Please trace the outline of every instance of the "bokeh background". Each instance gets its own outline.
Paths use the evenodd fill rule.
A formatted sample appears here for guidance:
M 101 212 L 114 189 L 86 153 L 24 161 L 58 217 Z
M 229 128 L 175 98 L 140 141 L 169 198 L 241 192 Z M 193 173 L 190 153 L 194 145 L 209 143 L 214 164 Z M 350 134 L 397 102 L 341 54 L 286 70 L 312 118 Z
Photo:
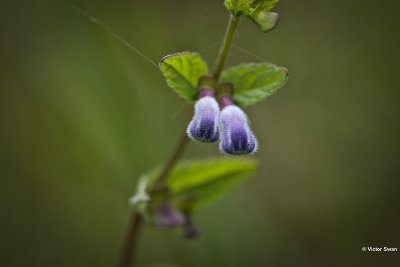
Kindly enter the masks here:
M 194 241 L 183 240 L 172 231 L 145 229 L 141 239 L 138 262 L 142 267 L 299 266 L 400 266 L 400 252 L 384 253 L 361 252 L 362 246 L 383 246 L 400 248 L 399 155 L 399 83 L 399 1 L 334 0 L 282 0 L 275 10 L 281 14 L 281 22 L 273 32 L 264 35 L 246 18 L 240 24 L 228 64 L 265 60 L 287 67 L 290 73 L 289 82 L 278 94 L 247 110 L 260 144 L 260 150 L 254 157 L 261 161 L 258 173 L 225 198 L 209 208 L 202 210 L 194 217 L 202 235 Z M 9 267 L 22 266 L 115 266 L 119 249 L 129 216 L 128 198 L 135 192 L 135 183 L 141 174 L 164 160 L 191 116 L 192 109 L 167 87 L 159 69 L 62 1 L 2 1 L 0 13 L 0 208 L 0 265 Z M 200 51 L 212 67 L 226 25 L 228 14 L 221 0 L 103 1 L 73 1 L 73 3 L 98 18 L 155 63 L 164 55 L 183 50 Z M 191 158 L 218 156 L 217 145 L 191 144 L 184 157 Z

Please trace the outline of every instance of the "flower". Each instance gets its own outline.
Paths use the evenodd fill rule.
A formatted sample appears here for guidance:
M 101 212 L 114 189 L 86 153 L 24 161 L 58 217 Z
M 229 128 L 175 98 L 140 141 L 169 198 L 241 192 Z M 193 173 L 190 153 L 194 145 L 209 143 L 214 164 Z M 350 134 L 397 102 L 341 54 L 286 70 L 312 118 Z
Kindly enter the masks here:
M 217 141 L 219 137 L 218 122 L 219 113 L 220 111 L 219 106 L 214 96 L 214 90 L 206 88 L 200 90 L 200 96 L 199 100 L 195 103 L 195 111 L 194 116 L 187 128 L 187 134 L 191 139 L 203 142 L 213 142 Z
M 183 214 L 182 214 L 173 207 L 170 203 L 166 202 L 165 202 L 156 208 L 154 218 L 154 222 L 156 226 L 163 227 L 173 227 L 175 226 L 184 224 L 186 220 Z
M 187 239 L 191 239 L 195 238 L 199 235 L 199 231 L 198 230 L 193 223 L 190 215 L 189 214 L 185 214 L 186 219 L 183 225 L 182 224 L 182 229 L 183 237 Z
M 227 104 L 222 110 L 220 113 L 219 125 L 220 133 L 220 141 L 219 148 L 222 153 L 236 155 L 254 153 L 257 149 L 257 141 L 255 137 L 250 128 L 248 119 L 246 115 L 243 110 L 233 104 L 233 102 L 227 103 L 226 98 L 229 96 L 224 96 L 225 100 L 224 105 Z

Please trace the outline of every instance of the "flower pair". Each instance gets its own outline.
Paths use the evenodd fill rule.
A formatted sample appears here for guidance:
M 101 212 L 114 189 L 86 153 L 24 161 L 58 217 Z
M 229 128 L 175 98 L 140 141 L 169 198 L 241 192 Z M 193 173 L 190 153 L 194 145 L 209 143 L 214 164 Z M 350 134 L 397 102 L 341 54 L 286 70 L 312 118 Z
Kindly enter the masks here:
M 218 87 L 218 101 L 216 100 L 214 87 L 211 79 L 207 77 L 203 77 L 200 81 L 198 101 L 195 104 L 195 111 L 194 116 L 187 128 L 187 134 L 191 139 L 203 142 L 214 142 L 220 139 L 219 147 L 221 152 L 226 154 L 237 155 L 253 153 L 257 150 L 257 141 L 253 133 L 250 128 L 248 119 L 244 111 L 234 104 L 232 98 L 233 86 L 229 83 L 221 83 Z

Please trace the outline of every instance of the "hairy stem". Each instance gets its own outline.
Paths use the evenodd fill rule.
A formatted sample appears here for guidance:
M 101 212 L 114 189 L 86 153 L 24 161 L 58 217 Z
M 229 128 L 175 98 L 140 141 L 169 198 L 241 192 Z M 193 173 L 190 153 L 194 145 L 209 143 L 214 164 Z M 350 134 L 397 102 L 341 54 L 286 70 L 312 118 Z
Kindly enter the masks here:
M 239 20 L 240 17 L 232 15 L 231 14 L 229 21 L 225 34 L 223 42 L 219 52 L 215 67 L 213 74 L 213 76 L 217 81 L 224 67 L 226 59 L 228 55 L 233 39 Z
M 139 236 L 141 228 L 142 228 L 143 220 L 142 216 L 135 210 L 132 214 L 128 226 L 123 242 L 120 253 L 119 263 L 118 267 L 125 267 L 134 266 L 135 262 L 136 250 Z M 174 149 L 168 158 L 162 170 L 156 180 L 155 186 L 150 193 L 154 193 L 159 185 L 161 185 L 168 173 L 174 165 L 178 162 L 184 151 L 186 147 L 188 139 L 185 130 L 181 135 Z

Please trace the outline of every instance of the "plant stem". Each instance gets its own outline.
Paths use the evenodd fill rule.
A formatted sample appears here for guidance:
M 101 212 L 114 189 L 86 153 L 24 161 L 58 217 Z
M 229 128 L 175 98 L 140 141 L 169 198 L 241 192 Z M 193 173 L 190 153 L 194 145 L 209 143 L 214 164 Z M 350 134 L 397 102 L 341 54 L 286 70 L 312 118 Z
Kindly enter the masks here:
M 135 264 L 135 254 L 139 237 L 140 231 L 142 227 L 143 221 L 143 217 L 135 210 L 132 214 L 128 226 L 120 253 L 119 263 L 118 267 L 128 267 Z M 185 130 L 181 135 L 174 149 L 168 158 L 162 170 L 156 180 L 155 186 L 150 193 L 154 193 L 157 189 L 157 188 L 163 181 L 173 166 L 175 165 L 182 155 L 186 147 L 188 139 Z
M 142 228 L 143 218 L 137 211 L 133 211 L 131 218 L 128 224 L 128 228 L 126 232 L 120 254 L 119 267 L 125 267 L 134 266 L 137 246 L 139 235 Z M 162 189 L 163 181 L 166 177 L 171 169 L 180 159 L 186 147 L 188 140 L 185 130 L 181 135 L 174 149 L 165 163 L 164 166 L 156 180 L 154 187 L 150 190 L 150 194 L 154 193 L 158 190 Z M 229 21 L 224 38 L 216 63 L 215 69 L 213 73 L 213 77 L 218 80 L 221 73 L 224 67 L 227 56 L 229 52 L 236 29 L 239 21 L 239 17 L 231 15 Z
M 131 262 L 135 262 L 135 254 L 139 236 L 142 225 L 143 219 L 141 215 L 137 211 L 133 211 L 130 219 L 128 224 L 128 228 L 126 232 L 120 254 L 119 262 L 118 266 L 122 267 L 126 267 L 130 266 Z
M 229 21 L 225 34 L 223 42 L 219 52 L 215 67 L 213 74 L 213 76 L 217 81 L 224 67 L 226 59 L 228 55 L 237 26 L 239 22 L 240 17 L 232 15 L 231 14 Z
M 156 184 L 158 184 L 162 183 L 165 178 L 170 170 L 180 158 L 182 155 L 184 151 L 189 140 L 187 136 L 186 129 L 181 134 L 177 143 L 174 149 L 167 160 L 164 166 L 157 179 L 156 180 Z

